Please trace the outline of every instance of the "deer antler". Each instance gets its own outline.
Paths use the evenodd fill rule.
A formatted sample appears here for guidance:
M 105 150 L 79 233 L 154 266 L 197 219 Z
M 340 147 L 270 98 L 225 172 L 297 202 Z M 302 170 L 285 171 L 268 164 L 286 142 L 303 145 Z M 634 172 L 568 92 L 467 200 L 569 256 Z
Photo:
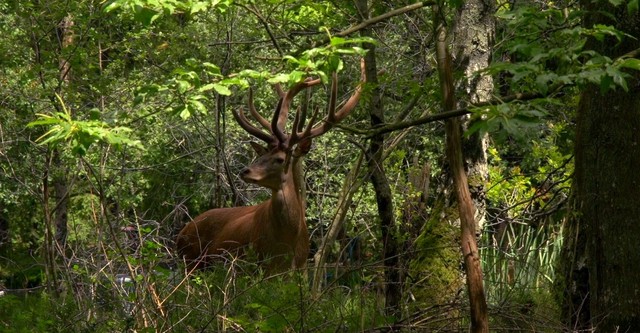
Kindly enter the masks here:
M 342 120 L 354 109 L 362 93 L 363 85 L 366 80 L 364 60 L 361 60 L 361 81 L 349 99 L 336 112 L 337 89 L 338 83 L 337 74 L 332 72 L 332 78 L 327 116 L 314 126 L 318 113 L 318 109 L 314 112 L 310 121 L 303 131 L 299 132 L 301 118 L 300 111 L 296 112 L 293 125 L 291 129 L 291 135 L 285 134 L 285 128 L 290 106 L 295 96 L 303 90 L 321 83 L 321 79 L 308 78 L 296 84 L 287 91 L 283 91 L 280 85 L 276 85 L 275 89 L 280 97 L 271 122 L 260 115 L 255 108 L 252 89 L 249 90 L 249 110 L 251 114 L 261 126 L 270 133 L 264 132 L 249 122 L 242 110 L 233 110 L 234 117 L 241 127 L 254 136 L 272 146 L 276 146 L 287 151 L 298 143 L 310 140 L 325 133 Z
M 307 127 L 303 133 L 299 133 L 296 135 L 306 139 L 317 137 L 325 133 L 329 130 L 336 124 L 343 120 L 356 106 L 360 98 L 366 78 L 365 65 L 364 60 L 361 60 L 361 79 L 353 94 L 350 97 L 337 112 L 335 111 L 337 95 L 337 75 L 334 71 L 332 75 L 332 82 L 328 110 L 328 115 L 321 121 L 319 125 L 312 127 L 314 128 Z
M 268 131 L 270 131 L 271 127 L 269 122 L 258 113 L 255 107 L 253 99 L 253 89 L 249 88 L 248 104 L 251 115 Z

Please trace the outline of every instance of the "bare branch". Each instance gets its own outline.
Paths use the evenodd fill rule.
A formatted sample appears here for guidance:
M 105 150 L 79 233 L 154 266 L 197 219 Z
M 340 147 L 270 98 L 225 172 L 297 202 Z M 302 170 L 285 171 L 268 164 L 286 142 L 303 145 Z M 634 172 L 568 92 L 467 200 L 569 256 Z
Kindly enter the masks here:
M 427 6 L 431 6 L 435 4 L 435 1 L 426 1 L 422 2 L 419 2 L 400 8 L 393 10 L 383 14 L 364 21 L 356 25 L 334 35 L 341 37 L 347 36 L 365 28 L 369 26 L 380 22 L 395 16 L 401 15 L 408 12 Z

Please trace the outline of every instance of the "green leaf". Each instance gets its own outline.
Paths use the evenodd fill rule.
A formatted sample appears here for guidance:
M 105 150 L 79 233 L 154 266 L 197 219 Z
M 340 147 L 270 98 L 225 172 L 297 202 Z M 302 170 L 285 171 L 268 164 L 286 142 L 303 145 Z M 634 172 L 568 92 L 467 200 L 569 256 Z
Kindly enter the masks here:
M 231 95 L 231 91 L 228 87 L 228 86 L 215 83 L 213 85 L 214 90 L 218 93 L 218 94 L 226 96 L 230 96 Z
M 201 92 L 205 92 L 210 90 L 213 89 L 215 84 L 211 83 L 204 85 L 198 88 L 198 91 Z
M 622 87 L 625 92 L 628 92 L 628 88 L 626 79 L 625 79 L 624 75 L 614 75 L 613 78 L 614 83 L 621 87 Z
M 283 60 L 285 60 L 291 63 L 298 64 L 300 61 L 296 58 L 290 55 L 285 55 L 284 57 L 283 55 Z
M 139 22 L 146 26 L 148 26 L 149 25 L 159 17 L 160 17 L 161 13 L 154 10 L 146 7 L 136 6 L 136 9 L 134 15 L 134 19 Z
M 103 8 L 104 13 L 108 13 L 121 7 L 121 1 L 116 0 L 112 0 L 112 1 L 107 2 Z
M 289 82 L 290 75 L 289 74 L 281 73 L 272 77 L 267 80 L 268 83 L 273 84 L 280 83 Z
M 624 68 L 628 68 L 636 70 L 640 70 L 640 59 L 632 58 L 629 58 L 622 60 L 619 65 L 620 67 Z
M 193 14 L 197 13 L 201 11 L 205 11 L 206 10 L 208 6 L 207 2 L 196 2 L 196 3 L 192 5 L 190 9 L 190 13 Z
M 205 105 L 201 102 L 197 100 L 193 99 L 191 99 L 189 105 L 192 109 L 194 111 L 196 111 L 202 114 L 207 114 L 207 109 Z
M 612 77 L 608 75 L 605 75 L 601 77 L 600 82 L 600 89 L 602 93 L 605 93 L 610 90 L 613 85 L 613 79 Z
M 301 71 L 294 71 L 289 74 L 289 82 L 292 83 L 297 83 L 301 81 L 302 81 L 305 76 L 305 73 Z
M 330 45 L 335 46 L 343 45 L 343 44 L 347 43 L 346 39 L 345 38 L 337 37 L 332 37 L 330 40 Z
M 248 81 L 244 78 L 240 77 L 232 77 L 230 78 L 224 79 L 220 81 L 221 86 L 222 85 L 231 86 L 239 86 L 245 88 L 249 86 L 249 85 Z
M 184 80 L 178 80 L 180 79 L 176 80 L 177 86 L 177 88 L 180 93 L 184 93 L 192 87 L 192 86 L 191 82 Z
M 180 116 L 183 120 L 188 120 L 186 119 L 190 118 L 191 114 L 190 110 L 184 105 L 180 105 L 174 109 L 174 112 Z
M 208 62 L 203 62 L 202 65 L 207 71 L 210 74 L 217 75 L 221 75 L 221 71 L 219 67 L 213 64 Z
M 50 125 L 55 124 L 60 122 L 59 120 L 50 116 L 42 114 L 37 115 L 41 118 L 39 119 L 31 122 L 26 125 L 26 127 L 30 128 L 36 126 Z
M 338 56 L 337 55 L 333 55 L 327 58 L 327 67 L 325 71 L 326 72 L 336 72 L 342 69 L 343 65 L 342 59 Z
M 332 37 L 331 40 L 331 45 L 333 46 L 337 46 L 349 44 L 359 44 L 364 43 L 377 44 L 377 42 L 374 38 L 368 37 L 363 37 L 351 38 L 347 39 L 339 37 Z
M 465 131 L 464 136 L 468 138 L 472 135 L 477 132 L 482 133 L 486 133 L 488 130 L 488 124 L 486 120 L 484 120 L 480 119 L 472 123 L 472 125 Z
M 553 73 L 546 73 L 536 77 L 536 85 L 538 89 L 542 94 L 546 94 L 548 91 L 548 83 L 553 81 L 557 78 L 557 74 Z

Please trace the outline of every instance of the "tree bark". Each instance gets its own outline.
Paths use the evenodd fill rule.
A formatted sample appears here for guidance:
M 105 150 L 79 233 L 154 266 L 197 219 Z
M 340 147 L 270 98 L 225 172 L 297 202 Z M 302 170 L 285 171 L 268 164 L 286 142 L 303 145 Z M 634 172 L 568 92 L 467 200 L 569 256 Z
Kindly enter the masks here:
M 387 315 L 399 317 L 400 313 L 401 287 L 401 280 L 399 268 L 399 246 L 395 231 L 395 222 L 392 193 L 386 175 L 383 164 L 384 142 L 384 135 L 376 135 L 371 138 L 367 154 L 369 169 L 371 174 L 370 179 L 375 191 L 378 214 L 380 219 L 383 247 L 383 257 L 385 276 L 385 311 Z M 362 47 L 368 51 L 365 57 L 367 84 L 372 86 L 368 107 L 370 116 L 371 127 L 379 126 L 384 124 L 384 108 L 381 89 L 378 84 L 376 60 L 375 45 L 366 43 Z M 367 0 L 357 0 L 356 5 L 361 15 L 365 19 L 369 17 Z M 366 28 L 361 31 L 361 36 L 371 37 L 371 30 Z
M 640 332 L 640 278 L 640 252 L 636 249 L 640 233 L 638 196 L 640 197 L 640 98 L 640 75 L 636 70 L 627 81 L 629 92 L 620 88 L 604 91 L 598 86 L 591 85 L 582 92 L 576 123 L 575 166 L 573 197 L 573 208 L 575 212 L 568 222 L 565 231 L 565 245 L 562 257 L 565 277 L 563 309 L 571 327 L 577 329 L 594 329 L 600 332 Z M 640 46 L 640 14 L 628 12 L 626 2 L 616 8 L 607 2 L 580 1 L 585 13 L 583 27 L 590 28 L 597 24 L 610 25 L 629 34 L 619 43 L 613 38 L 600 42 L 591 38 L 585 46 L 613 59 Z
M 56 229 L 55 238 L 59 249 L 63 250 L 65 246 L 68 232 L 68 217 L 69 189 L 67 175 L 67 169 L 61 159 L 61 152 L 56 148 L 53 153 L 53 162 L 54 168 L 53 183 L 54 197 L 56 201 L 56 205 L 54 209 L 54 217 Z M 65 55 L 65 51 L 73 44 L 74 38 L 73 30 L 74 22 L 71 15 L 67 15 L 59 24 L 59 38 L 60 42 L 59 49 L 60 54 L 58 67 L 60 84 L 58 86 L 57 93 L 61 95 L 62 88 L 69 85 L 71 74 L 71 69 L 70 60 Z
M 464 72 L 463 79 L 456 83 L 456 92 L 461 93 L 469 98 L 456 101 L 458 109 L 490 100 L 492 96 L 494 86 L 492 75 L 475 75 L 477 71 L 488 67 L 492 56 L 495 30 L 495 2 L 478 0 L 470 0 L 464 2 L 458 9 L 455 18 L 453 32 L 454 64 L 456 71 Z M 488 179 L 488 172 L 487 159 L 488 135 L 477 132 L 466 138 L 462 138 L 462 148 L 464 152 L 465 166 L 471 194 L 475 208 L 475 218 L 477 222 L 477 228 L 476 232 L 480 233 L 484 224 L 486 213 L 486 198 L 485 185 Z M 464 116 L 462 127 L 467 129 L 471 124 L 468 116 Z
M 487 306 L 484 294 L 482 271 L 480 265 L 480 260 L 475 236 L 476 232 L 475 210 L 469 189 L 463 158 L 462 147 L 461 124 L 458 118 L 447 119 L 445 126 L 446 138 L 446 153 L 453 180 L 458 205 L 461 228 L 461 243 L 471 314 L 471 332 L 484 333 L 488 332 L 488 325 Z M 436 23 L 436 55 L 443 102 L 443 109 L 447 111 L 455 108 L 455 101 L 451 59 L 446 42 L 447 33 L 444 24 L 439 19 L 438 7 L 434 7 L 434 23 Z

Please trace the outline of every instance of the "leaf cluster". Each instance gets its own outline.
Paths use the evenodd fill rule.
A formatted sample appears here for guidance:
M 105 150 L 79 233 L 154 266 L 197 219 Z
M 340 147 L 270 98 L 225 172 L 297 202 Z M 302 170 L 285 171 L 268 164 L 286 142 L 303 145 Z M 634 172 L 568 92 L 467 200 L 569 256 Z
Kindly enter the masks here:
M 39 119 L 29 123 L 26 127 L 45 126 L 49 127 L 48 131 L 37 139 L 41 144 L 56 145 L 69 142 L 73 153 L 83 157 L 86 154 L 90 146 L 95 143 L 100 142 L 113 146 L 118 149 L 128 146 L 134 148 L 143 149 L 141 141 L 130 138 L 127 134 L 133 131 L 129 128 L 124 126 L 117 126 L 113 127 L 102 121 L 98 120 L 77 120 L 72 118 L 70 110 L 66 106 L 60 96 L 56 96 L 64 112 L 55 112 L 51 115 L 45 114 L 38 114 Z

